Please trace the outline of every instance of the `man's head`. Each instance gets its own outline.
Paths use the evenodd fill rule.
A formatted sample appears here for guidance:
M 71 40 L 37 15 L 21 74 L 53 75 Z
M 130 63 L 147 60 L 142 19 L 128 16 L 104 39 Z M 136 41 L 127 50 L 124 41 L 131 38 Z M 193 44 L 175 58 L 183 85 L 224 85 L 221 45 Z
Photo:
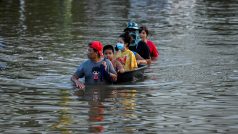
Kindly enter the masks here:
M 88 58 L 93 59 L 98 57 L 99 59 L 102 55 L 103 57 L 103 52 L 102 52 L 103 50 L 103 46 L 101 42 L 99 41 L 93 41 L 91 42 L 90 42 L 88 46 L 89 46 L 88 51 Z

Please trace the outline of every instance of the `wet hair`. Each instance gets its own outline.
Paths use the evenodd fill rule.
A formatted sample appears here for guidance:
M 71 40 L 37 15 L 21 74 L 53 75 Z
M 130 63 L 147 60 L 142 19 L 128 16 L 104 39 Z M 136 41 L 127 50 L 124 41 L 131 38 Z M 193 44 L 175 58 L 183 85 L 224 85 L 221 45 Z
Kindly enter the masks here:
M 128 46 L 129 46 L 131 41 L 132 41 L 132 36 L 128 33 L 130 32 L 126 32 L 122 34 L 118 37 L 122 38 L 122 39 L 126 45 L 127 42 Z
M 147 27 L 145 26 L 141 26 L 139 29 L 139 33 L 140 33 L 144 30 L 146 32 L 147 36 L 149 35 L 149 31 Z
M 112 50 L 113 54 L 114 53 L 114 49 L 112 45 L 105 45 L 103 48 L 103 54 L 104 52 L 104 51 L 108 50 Z

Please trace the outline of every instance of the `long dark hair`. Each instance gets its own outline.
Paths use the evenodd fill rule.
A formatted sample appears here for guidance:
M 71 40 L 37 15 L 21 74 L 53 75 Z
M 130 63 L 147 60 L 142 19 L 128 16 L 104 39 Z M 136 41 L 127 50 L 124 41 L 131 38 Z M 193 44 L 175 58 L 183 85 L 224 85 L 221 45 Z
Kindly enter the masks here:
M 129 46 L 132 40 L 132 38 L 130 34 L 128 33 L 130 32 L 126 32 L 122 34 L 118 37 L 123 38 L 121 39 L 125 42 L 124 43 L 128 45 L 127 48 Z

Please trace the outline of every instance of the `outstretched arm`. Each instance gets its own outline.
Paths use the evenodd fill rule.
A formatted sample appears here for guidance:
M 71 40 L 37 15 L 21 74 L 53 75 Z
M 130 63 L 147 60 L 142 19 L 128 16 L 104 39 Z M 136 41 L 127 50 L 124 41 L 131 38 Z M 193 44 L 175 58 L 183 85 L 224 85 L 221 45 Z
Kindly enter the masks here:
M 80 89 L 86 88 L 85 87 L 85 85 L 81 82 L 79 81 L 79 77 L 78 76 L 74 74 L 71 78 L 71 81 L 74 82 L 75 86 Z
M 137 53 L 135 55 L 138 66 L 140 64 L 147 64 L 147 61 L 143 58 Z

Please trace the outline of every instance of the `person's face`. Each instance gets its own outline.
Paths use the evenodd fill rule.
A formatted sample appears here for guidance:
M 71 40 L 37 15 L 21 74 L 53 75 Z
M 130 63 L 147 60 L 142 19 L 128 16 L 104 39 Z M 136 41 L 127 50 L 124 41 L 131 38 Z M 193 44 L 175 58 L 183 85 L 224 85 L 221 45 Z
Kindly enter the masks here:
M 95 59 L 97 57 L 97 53 L 95 52 L 93 48 L 89 47 L 88 48 L 87 55 L 89 59 Z
M 124 40 L 122 38 L 118 38 L 117 43 L 120 43 L 125 44 Z
M 117 43 L 121 43 L 124 44 L 124 49 L 128 47 L 127 46 L 128 44 L 124 42 L 124 41 L 120 36 L 117 41 Z
M 104 55 L 106 59 L 107 58 L 111 60 L 113 57 L 113 51 L 109 49 L 108 49 L 104 51 Z
M 141 40 L 142 39 L 146 39 L 147 38 L 147 34 L 146 34 L 145 30 L 142 30 L 140 33 Z

